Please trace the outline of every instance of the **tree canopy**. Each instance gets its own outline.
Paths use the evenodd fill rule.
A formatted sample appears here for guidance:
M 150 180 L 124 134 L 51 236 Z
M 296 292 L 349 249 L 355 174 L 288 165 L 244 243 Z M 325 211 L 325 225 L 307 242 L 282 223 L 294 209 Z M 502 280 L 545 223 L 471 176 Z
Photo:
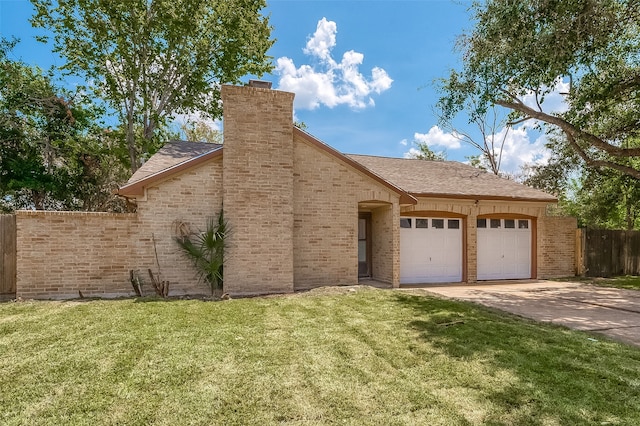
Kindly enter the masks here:
M 556 210 L 560 213 L 576 217 L 580 227 L 616 229 L 637 229 L 640 225 L 640 180 L 611 168 L 597 169 L 589 167 L 565 144 L 556 141 L 550 145 L 551 156 L 547 164 L 533 166 L 525 169 L 524 183 L 558 196 L 559 201 Z M 640 159 L 633 159 L 629 161 L 636 166 L 640 165 Z
M 222 114 L 219 89 L 222 83 L 238 83 L 240 78 L 248 74 L 260 75 L 273 69 L 270 60 L 266 53 L 273 43 L 268 18 L 261 15 L 260 10 L 265 7 L 265 0 L 136 0 L 122 1 L 100 0 L 32 0 L 37 12 L 32 21 L 33 26 L 46 28 L 53 31 L 54 50 L 62 55 L 67 61 L 63 68 L 69 72 L 81 75 L 94 84 L 98 96 L 108 101 L 109 106 L 117 112 L 126 129 L 126 140 L 131 170 L 135 171 L 140 164 L 140 155 L 153 150 L 152 141 L 154 132 L 175 114 L 198 111 L 210 118 L 218 118 Z
M 445 119 L 449 119 L 470 105 L 474 105 L 473 109 L 465 111 L 472 118 L 484 114 L 492 104 L 510 109 L 512 123 L 533 119 L 561 132 L 564 137 L 556 140 L 566 144 L 588 167 L 597 168 L 605 167 L 640 180 L 640 169 L 632 159 L 640 157 L 640 38 L 640 0 L 489 0 L 472 4 L 471 9 L 475 23 L 474 28 L 459 39 L 458 46 L 462 53 L 462 69 L 452 71 L 442 83 L 443 94 L 438 105 Z M 554 110 L 545 101 L 560 83 L 567 88 L 561 93 L 565 102 L 564 108 Z
M 120 210 L 124 207 L 111 193 L 123 167 L 117 157 L 117 150 L 113 150 L 110 145 L 113 141 L 98 125 L 96 108 L 81 94 L 69 92 L 56 87 L 51 78 L 39 69 L 9 58 L 9 53 L 16 43 L 2 40 L 0 44 L 0 210 L 10 211 L 19 208 L 89 210 Z

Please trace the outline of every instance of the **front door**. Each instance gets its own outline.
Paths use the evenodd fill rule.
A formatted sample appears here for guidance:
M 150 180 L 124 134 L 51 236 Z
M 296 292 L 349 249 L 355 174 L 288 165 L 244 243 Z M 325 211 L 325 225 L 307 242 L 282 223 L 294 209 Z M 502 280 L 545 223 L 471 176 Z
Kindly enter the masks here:
M 358 278 L 371 278 L 371 213 L 359 213 L 358 224 Z

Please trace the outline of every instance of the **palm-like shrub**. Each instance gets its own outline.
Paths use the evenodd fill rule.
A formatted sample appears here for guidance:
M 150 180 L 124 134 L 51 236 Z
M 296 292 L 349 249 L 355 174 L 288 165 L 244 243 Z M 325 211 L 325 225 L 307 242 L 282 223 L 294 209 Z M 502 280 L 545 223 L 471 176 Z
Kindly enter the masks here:
M 223 292 L 223 280 L 224 258 L 225 242 L 228 231 L 228 225 L 221 211 L 218 217 L 217 221 L 212 217 L 208 219 L 207 227 L 206 231 L 175 238 L 176 242 L 180 245 L 185 255 L 191 260 L 195 267 L 200 280 L 204 281 L 210 287 L 212 296 L 218 298 L 222 296 Z

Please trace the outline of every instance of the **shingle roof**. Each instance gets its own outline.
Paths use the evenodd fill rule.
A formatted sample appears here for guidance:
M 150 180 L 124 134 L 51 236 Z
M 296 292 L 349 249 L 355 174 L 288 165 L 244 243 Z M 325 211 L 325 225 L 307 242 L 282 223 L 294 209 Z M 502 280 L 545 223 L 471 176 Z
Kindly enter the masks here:
M 558 201 L 555 197 L 544 192 L 510 180 L 496 176 L 465 164 L 449 161 L 432 161 L 413 159 L 393 158 L 348 154 L 347 157 L 351 158 L 385 179 L 413 195 L 420 195 L 467 198 L 501 199 L 508 200 L 526 200 L 551 202 Z
M 465 164 L 448 161 L 434 161 L 347 154 L 342 158 L 355 162 L 354 167 L 360 165 L 377 177 L 387 182 L 397 189 L 414 196 L 425 196 L 455 198 L 469 198 L 507 200 L 523 200 L 553 202 L 558 201 L 555 197 L 544 192 L 507 179 L 498 177 Z M 121 195 L 137 194 L 151 180 L 163 178 L 163 174 L 170 174 L 204 161 L 208 161 L 208 157 L 221 154 L 223 145 L 199 142 L 177 141 L 169 141 L 139 169 L 119 191 Z M 312 136 L 300 131 L 299 133 L 315 140 Z M 327 146 L 336 155 L 343 155 Z
M 169 141 L 155 154 L 147 161 L 132 175 L 127 184 L 135 182 L 154 174 L 199 156 L 218 149 L 223 146 L 220 144 L 207 143 L 201 142 L 179 141 Z

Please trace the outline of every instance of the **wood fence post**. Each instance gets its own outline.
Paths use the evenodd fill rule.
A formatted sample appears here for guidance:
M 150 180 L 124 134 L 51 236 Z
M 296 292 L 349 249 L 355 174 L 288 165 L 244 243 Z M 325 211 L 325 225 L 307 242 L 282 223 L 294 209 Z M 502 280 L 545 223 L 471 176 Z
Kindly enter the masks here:
M 15 298 L 16 290 L 16 220 L 15 215 L 9 214 L 0 215 L 0 299 Z
M 575 252 L 575 270 L 576 276 L 584 276 L 585 272 L 585 258 L 584 260 L 585 253 L 585 231 L 581 228 L 576 229 Z

